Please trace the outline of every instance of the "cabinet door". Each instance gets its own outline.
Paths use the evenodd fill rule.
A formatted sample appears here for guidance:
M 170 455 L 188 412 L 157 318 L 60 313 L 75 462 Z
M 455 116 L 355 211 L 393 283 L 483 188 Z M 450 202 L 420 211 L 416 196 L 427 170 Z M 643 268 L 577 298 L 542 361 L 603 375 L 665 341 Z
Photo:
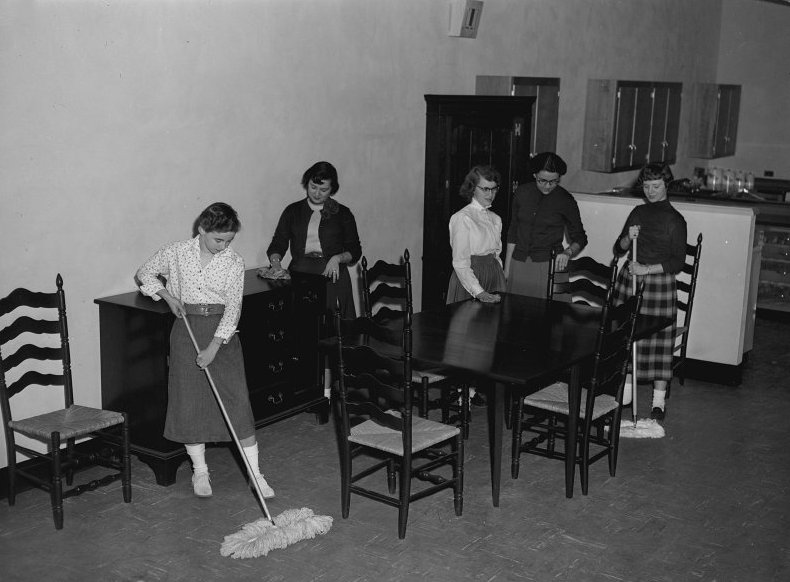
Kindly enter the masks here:
M 539 153 L 547 151 L 556 151 L 556 144 L 558 123 L 560 79 L 551 77 L 530 77 L 484 76 L 476 76 L 476 95 L 511 95 L 517 97 L 534 97 L 535 101 L 531 113 L 532 122 L 530 130 L 529 155 L 534 156 Z
M 435 96 L 427 95 L 425 198 L 424 215 L 422 309 L 443 305 L 446 299 L 447 286 L 452 270 L 452 257 L 448 233 L 449 217 L 468 203 L 458 195 L 459 188 L 468 171 L 475 165 L 492 165 L 502 174 L 502 182 L 492 209 L 503 219 L 503 240 L 507 233 L 513 187 L 529 179 L 527 164 L 529 157 L 529 131 L 534 98 L 514 97 Z
M 700 83 L 692 86 L 692 102 L 690 122 L 689 151 L 689 156 L 711 159 L 735 154 L 741 88 L 737 85 L 719 85 L 708 83 Z
M 631 84 L 621 83 L 618 88 L 616 109 L 613 152 L 612 169 L 616 171 L 640 167 L 647 161 L 650 145 L 651 127 L 653 103 L 653 91 L 651 86 L 644 84 Z
M 679 128 L 681 97 L 681 84 L 656 84 L 654 88 L 653 97 L 652 129 L 648 159 L 649 162 L 657 162 L 674 163 L 676 159 L 677 143 Z
M 735 154 L 735 150 L 737 135 L 738 118 L 740 98 L 740 87 L 733 85 L 720 85 L 718 93 L 718 105 L 716 121 L 716 129 L 714 150 L 717 156 L 730 156 Z

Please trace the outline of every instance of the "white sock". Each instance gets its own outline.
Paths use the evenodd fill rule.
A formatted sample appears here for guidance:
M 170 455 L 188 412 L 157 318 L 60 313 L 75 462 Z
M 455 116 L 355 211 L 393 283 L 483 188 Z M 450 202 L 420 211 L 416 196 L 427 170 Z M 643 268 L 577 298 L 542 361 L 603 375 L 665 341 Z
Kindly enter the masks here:
M 189 444 L 185 445 L 187 453 L 191 460 L 194 474 L 208 473 L 208 469 L 205 457 L 205 446 L 204 442 L 199 444 Z
M 259 462 L 259 448 L 257 442 L 255 444 L 247 447 L 243 447 L 244 454 L 248 461 L 254 472 L 254 476 L 260 475 Z
M 627 406 L 632 402 L 633 395 L 632 376 L 631 374 L 627 374 L 626 378 L 623 392 L 622 405 Z
M 653 397 L 652 408 L 659 408 L 663 410 L 665 407 L 665 402 L 666 390 L 659 390 L 653 389 Z

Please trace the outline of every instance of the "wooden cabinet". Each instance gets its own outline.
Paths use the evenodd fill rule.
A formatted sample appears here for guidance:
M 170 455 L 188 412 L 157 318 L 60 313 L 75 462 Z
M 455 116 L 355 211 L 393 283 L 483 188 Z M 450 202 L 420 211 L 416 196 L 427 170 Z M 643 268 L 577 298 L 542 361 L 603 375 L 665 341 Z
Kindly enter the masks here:
M 242 313 L 238 326 L 245 364 L 245 370 L 256 427 L 261 427 L 307 410 L 315 411 L 322 422 L 328 421 L 328 403 L 320 380 L 323 372 L 318 347 L 325 307 L 325 278 L 311 275 L 295 275 L 291 282 L 262 280 L 252 268 L 246 272 Z M 169 337 L 174 318 L 164 301 L 155 302 L 137 291 L 94 300 L 99 306 L 100 330 L 102 408 L 129 412 L 132 451 L 153 469 L 159 485 L 174 484 L 177 468 L 186 457 L 183 445 L 164 439 L 163 432 L 167 400 Z
M 677 142 L 679 130 L 682 83 L 667 83 L 592 79 L 588 83 L 586 103 L 582 169 L 601 172 L 616 172 L 641 168 L 645 163 L 658 162 L 674 163 L 676 158 Z
M 466 175 L 474 165 L 492 165 L 502 174 L 502 182 L 492 208 L 503 220 L 503 248 L 510 217 L 512 195 L 518 185 L 530 179 L 527 165 L 529 158 L 529 136 L 526 128 L 531 127 L 531 112 L 535 99 L 531 97 L 460 96 L 426 95 L 427 114 L 426 125 L 426 159 L 424 207 L 422 309 L 434 308 L 445 304 L 448 283 L 452 269 L 452 254 L 449 242 L 448 227 L 450 216 L 468 203 L 457 194 Z
M 692 85 L 691 96 L 691 116 L 689 138 L 689 156 L 710 159 L 734 155 L 736 150 L 737 133 L 741 91 L 741 86 L 704 83 Z
M 539 153 L 549 151 L 556 152 L 559 105 L 560 79 L 548 77 L 528 77 L 490 76 L 478 75 L 476 79 L 476 95 L 506 95 L 518 97 L 534 97 L 535 101 L 532 107 L 529 147 L 529 154 L 532 158 Z

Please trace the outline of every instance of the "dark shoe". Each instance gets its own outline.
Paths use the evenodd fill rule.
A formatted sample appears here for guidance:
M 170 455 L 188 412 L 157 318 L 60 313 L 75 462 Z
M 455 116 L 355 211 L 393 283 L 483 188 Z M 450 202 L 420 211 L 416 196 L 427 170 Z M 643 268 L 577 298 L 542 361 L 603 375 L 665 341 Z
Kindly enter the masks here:
M 470 404 L 473 406 L 484 407 L 487 403 L 485 396 L 478 392 L 476 392 L 470 399 Z
M 665 416 L 665 410 L 661 408 L 657 407 L 653 407 L 651 413 L 650 418 L 655 420 L 662 421 L 664 420 Z

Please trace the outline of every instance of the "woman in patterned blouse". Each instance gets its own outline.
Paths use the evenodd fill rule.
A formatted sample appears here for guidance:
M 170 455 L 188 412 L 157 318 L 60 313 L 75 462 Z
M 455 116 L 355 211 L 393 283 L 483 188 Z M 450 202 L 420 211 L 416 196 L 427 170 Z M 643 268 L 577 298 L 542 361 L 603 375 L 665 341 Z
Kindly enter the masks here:
M 158 251 L 141 266 L 136 275 L 141 292 L 157 301 L 163 298 L 176 318 L 171 331 L 169 360 L 168 401 L 164 437 L 184 444 L 193 466 L 193 491 L 197 497 L 210 497 L 212 492 L 205 456 L 205 443 L 232 440 L 203 369 L 210 365 L 216 386 L 251 467 L 265 497 L 274 497 L 274 492 L 260 473 L 257 442 L 245 375 L 242 351 L 236 328 L 240 316 L 244 281 L 244 261 L 229 245 L 241 227 L 235 209 L 224 203 L 214 203 L 205 209 L 197 219 L 197 236 L 191 239 L 168 244 Z M 197 356 L 183 321 L 187 316 L 201 348 Z M 166 285 L 161 284 L 160 275 L 166 279 Z

